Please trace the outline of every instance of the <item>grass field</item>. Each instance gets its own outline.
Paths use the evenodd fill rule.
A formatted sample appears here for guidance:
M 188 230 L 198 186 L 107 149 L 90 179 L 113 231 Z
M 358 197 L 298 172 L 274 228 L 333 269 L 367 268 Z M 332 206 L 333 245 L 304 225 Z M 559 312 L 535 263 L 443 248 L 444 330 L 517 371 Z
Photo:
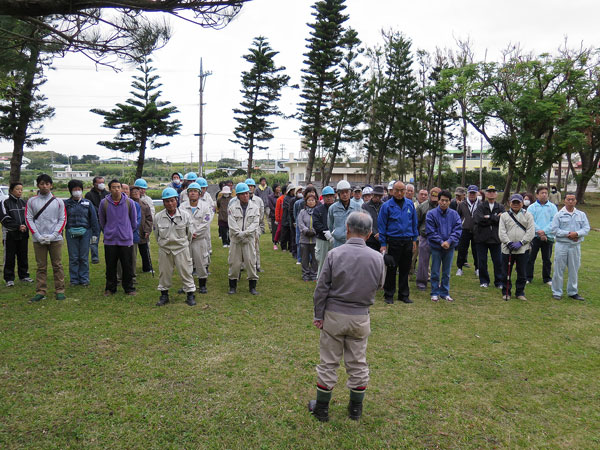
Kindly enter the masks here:
M 537 265 L 537 279 L 525 289 L 529 302 L 504 302 L 498 289 L 481 290 L 471 268 L 462 278 L 451 277 L 451 291 L 456 303 L 432 303 L 427 293 L 417 292 L 411 279 L 414 304 L 384 305 L 381 291 L 371 312 L 372 328 L 368 351 L 371 375 L 362 421 L 355 423 L 345 417 L 348 398 L 343 367 L 330 409 L 331 421 L 322 425 L 307 414 L 306 402 L 314 396 L 318 355 L 318 331 L 312 325 L 312 292 L 315 284 L 301 282 L 300 269 L 287 253 L 273 251 L 267 234 L 261 241 L 263 268 L 256 298 L 248 294 L 246 280 L 241 281 L 238 295 L 227 296 L 226 250 L 218 243 L 216 227 L 213 223 L 213 257 L 207 295 L 197 295 L 198 306 L 191 308 L 184 304 L 184 296 L 171 291 L 172 305 L 155 308 L 157 279 L 148 274 L 139 274 L 138 297 L 103 297 L 104 265 L 92 266 L 92 287 L 67 289 L 67 301 L 58 302 L 51 297 L 37 304 L 27 303 L 35 288 L 18 283 L 14 289 L 0 287 L 0 448 L 532 448 L 600 448 L 600 295 L 597 289 L 600 249 L 600 233 L 593 231 L 583 244 L 583 264 L 579 275 L 580 291 L 587 301 L 553 300 L 549 288 L 540 282 L 541 263 Z M 600 205 L 586 207 L 593 228 L 600 225 Z

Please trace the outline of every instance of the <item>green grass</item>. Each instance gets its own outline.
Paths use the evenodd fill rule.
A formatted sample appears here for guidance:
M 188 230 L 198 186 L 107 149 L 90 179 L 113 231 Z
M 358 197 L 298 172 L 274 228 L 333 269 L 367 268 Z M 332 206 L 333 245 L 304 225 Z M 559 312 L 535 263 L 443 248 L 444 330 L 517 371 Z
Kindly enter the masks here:
M 552 300 L 549 288 L 539 282 L 540 263 L 536 280 L 525 289 L 529 302 L 502 301 L 499 290 L 481 290 L 472 271 L 450 281 L 455 304 L 433 303 L 412 284 L 414 305 L 385 305 L 379 292 L 372 314 L 372 332 L 367 353 L 372 375 L 360 424 L 345 418 L 348 398 L 343 367 L 331 406 L 331 422 L 321 425 L 306 412 L 306 402 L 314 396 L 319 333 L 312 325 L 312 292 L 315 284 L 301 282 L 299 269 L 288 254 L 273 251 L 266 234 L 261 241 L 263 268 L 256 298 L 249 295 L 245 279 L 240 283 L 238 295 L 227 296 L 226 251 L 218 243 L 216 229 L 213 225 L 213 258 L 207 296 L 197 295 L 198 306 L 191 308 L 184 304 L 184 296 L 171 291 L 173 303 L 163 308 L 153 307 L 158 298 L 157 278 L 139 273 L 138 297 L 103 297 L 104 268 L 92 265 L 92 287 L 67 289 L 67 301 L 59 302 L 52 297 L 37 304 L 29 304 L 33 286 L 0 287 L 0 448 L 439 448 L 598 448 L 600 444 L 600 400 L 598 376 L 600 372 L 600 296 L 596 290 L 600 252 L 600 234 L 594 230 L 583 244 L 583 263 L 579 279 L 585 302 Z M 593 226 L 600 224 L 600 206 L 586 207 Z M 157 262 L 155 243 L 152 258 Z

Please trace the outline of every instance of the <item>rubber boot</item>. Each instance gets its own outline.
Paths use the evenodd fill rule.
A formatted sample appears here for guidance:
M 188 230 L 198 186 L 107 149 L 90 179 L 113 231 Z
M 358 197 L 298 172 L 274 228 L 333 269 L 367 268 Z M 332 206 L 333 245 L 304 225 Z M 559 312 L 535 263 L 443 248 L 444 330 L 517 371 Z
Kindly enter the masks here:
M 161 294 L 159 300 L 156 304 L 156 306 L 163 306 L 169 303 L 169 299 L 168 290 L 164 291 L 161 291 Z
M 229 279 L 229 289 L 228 294 L 236 294 L 237 284 L 238 279 Z
M 186 293 L 186 295 L 187 297 L 185 303 L 190 306 L 195 306 L 196 304 L 195 299 L 194 292 L 190 292 Z
M 348 407 L 348 413 L 350 419 L 358 421 L 361 417 L 362 413 L 363 401 L 365 394 L 365 389 L 351 389 L 350 394 L 350 399 Z
M 256 290 L 257 280 L 249 280 L 249 292 L 253 295 L 259 295 L 259 294 Z
M 321 422 L 325 422 L 329 421 L 329 413 L 328 415 L 329 404 L 331 397 L 331 390 L 324 389 L 319 386 L 317 388 L 317 400 L 310 400 L 308 404 L 308 408 L 310 413 Z
M 199 287 L 198 292 L 201 294 L 205 294 L 207 293 L 206 282 L 207 284 L 207 279 L 205 278 L 198 280 L 198 285 Z

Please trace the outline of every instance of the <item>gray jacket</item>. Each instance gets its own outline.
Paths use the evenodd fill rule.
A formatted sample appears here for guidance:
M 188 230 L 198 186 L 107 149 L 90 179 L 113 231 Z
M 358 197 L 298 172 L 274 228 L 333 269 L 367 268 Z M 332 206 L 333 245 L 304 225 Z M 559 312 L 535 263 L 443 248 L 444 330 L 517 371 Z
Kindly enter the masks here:
M 35 221 L 34 218 L 36 215 L 53 196 L 51 193 L 45 196 L 38 195 L 31 198 L 27 201 L 25 212 L 27 225 L 32 234 L 33 242 L 40 242 L 40 236 L 48 236 L 47 240 L 53 242 L 63 240 L 62 232 L 66 222 L 66 212 L 63 200 L 55 198 Z
M 322 320 L 326 310 L 352 315 L 361 315 L 368 314 L 369 308 L 374 303 L 376 291 L 384 285 L 386 272 L 383 257 L 380 253 L 367 247 L 363 238 L 351 238 L 344 244 L 331 250 L 327 254 L 314 294 L 314 320 Z
M 314 227 L 313 220 L 313 216 L 314 208 L 303 208 L 299 213 L 297 219 L 297 225 L 299 229 L 300 233 L 300 244 L 316 244 L 316 234 Z M 315 233 L 315 235 L 309 237 L 306 233 L 310 230 Z

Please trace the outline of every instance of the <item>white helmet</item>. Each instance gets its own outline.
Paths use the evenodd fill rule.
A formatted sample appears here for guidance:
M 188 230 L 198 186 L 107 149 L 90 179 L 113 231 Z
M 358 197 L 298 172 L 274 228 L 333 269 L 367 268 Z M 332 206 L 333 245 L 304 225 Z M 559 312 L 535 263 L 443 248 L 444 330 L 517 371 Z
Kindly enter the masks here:
M 389 182 L 388 186 L 388 190 L 392 190 L 396 181 L 393 180 Z
M 351 188 L 351 187 L 348 181 L 344 180 L 342 180 L 338 182 L 337 187 L 337 191 L 344 190 L 350 190 Z
M 373 193 L 373 191 L 372 187 L 368 186 L 367 186 L 362 190 L 362 194 L 365 195 L 369 195 Z

